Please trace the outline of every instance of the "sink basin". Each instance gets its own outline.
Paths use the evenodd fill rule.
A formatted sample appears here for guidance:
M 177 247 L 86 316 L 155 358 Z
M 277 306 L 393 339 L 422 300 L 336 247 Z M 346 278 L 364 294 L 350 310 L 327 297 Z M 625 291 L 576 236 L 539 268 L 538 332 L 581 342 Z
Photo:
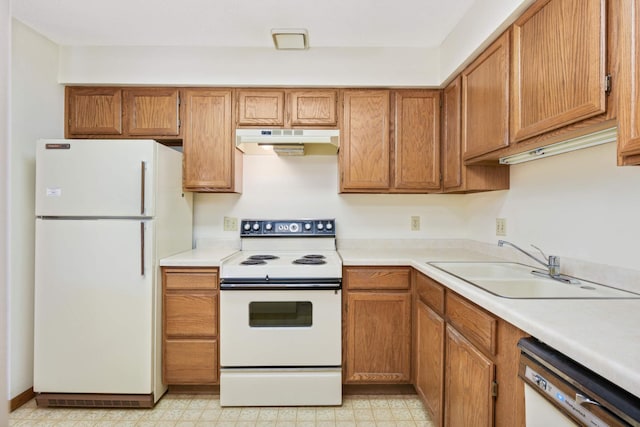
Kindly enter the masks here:
M 430 262 L 429 264 L 490 293 L 500 297 L 518 299 L 640 299 L 640 294 L 588 281 L 582 280 L 577 284 L 570 284 L 544 277 L 535 276 L 531 272 L 538 269 L 519 263 L 505 262 Z

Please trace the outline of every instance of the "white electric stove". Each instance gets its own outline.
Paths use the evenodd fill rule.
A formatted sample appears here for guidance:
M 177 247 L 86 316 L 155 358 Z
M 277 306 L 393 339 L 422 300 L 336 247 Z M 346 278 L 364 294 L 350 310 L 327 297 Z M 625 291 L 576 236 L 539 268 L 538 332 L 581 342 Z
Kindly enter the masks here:
M 335 237 L 335 219 L 309 220 L 242 220 L 241 225 L 241 251 L 222 262 L 220 272 L 220 362 L 221 366 L 220 401 L 222 406 L 283 406 L 340 405 L 342 400 L 341 343 L 341 298 L 342 262 L 336 250 Z

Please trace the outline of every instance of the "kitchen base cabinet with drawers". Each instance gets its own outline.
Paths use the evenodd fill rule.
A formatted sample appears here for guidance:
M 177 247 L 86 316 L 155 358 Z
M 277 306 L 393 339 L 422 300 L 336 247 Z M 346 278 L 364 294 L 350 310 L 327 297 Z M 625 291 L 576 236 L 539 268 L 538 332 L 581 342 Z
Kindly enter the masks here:
M 343 378 L 345 384 L 409 384 L 411 380 L 411 269 L 394 267 L 348 267 L 343 270 L 343 350 Z
M 163 285 L 163 382 L 169 385 L 219 385 L 218 336 L 218 268 L 162 267 Z
M 518 355 L 517 340 L 527 335 L 503 320 L 493 315 L 419 272 L 415 271 L 414 352 L 414 386 L 430 414 L 435 426 L 524 426 L 524 388 L 518 377 Z

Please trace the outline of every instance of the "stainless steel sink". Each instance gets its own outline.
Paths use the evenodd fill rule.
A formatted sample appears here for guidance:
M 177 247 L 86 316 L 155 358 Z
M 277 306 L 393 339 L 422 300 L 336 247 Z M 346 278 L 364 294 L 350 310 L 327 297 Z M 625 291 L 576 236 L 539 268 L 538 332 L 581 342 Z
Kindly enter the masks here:
M 576 284 L 565 283 L 549 278 L 533 275 L 532 271 L 542 271 L 520 263 L 504 262 L 429 262 L 429 264 L 492 294 L 500 297 L 518 299 L 640 299 L 640 294 L 588 281 L 581 280 Z

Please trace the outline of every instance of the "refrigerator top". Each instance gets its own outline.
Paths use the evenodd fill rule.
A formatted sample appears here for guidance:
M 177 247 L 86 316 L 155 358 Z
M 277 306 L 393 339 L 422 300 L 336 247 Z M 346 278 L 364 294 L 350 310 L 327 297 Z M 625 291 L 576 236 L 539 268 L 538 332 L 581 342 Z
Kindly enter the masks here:
M 110 217 L 129 218 L 153 217 L 156 213 L 157 175 L 160 168 L 181 168 L 182 154 L 151 140 L 39 140 L 36 149 L 36 217 Z

